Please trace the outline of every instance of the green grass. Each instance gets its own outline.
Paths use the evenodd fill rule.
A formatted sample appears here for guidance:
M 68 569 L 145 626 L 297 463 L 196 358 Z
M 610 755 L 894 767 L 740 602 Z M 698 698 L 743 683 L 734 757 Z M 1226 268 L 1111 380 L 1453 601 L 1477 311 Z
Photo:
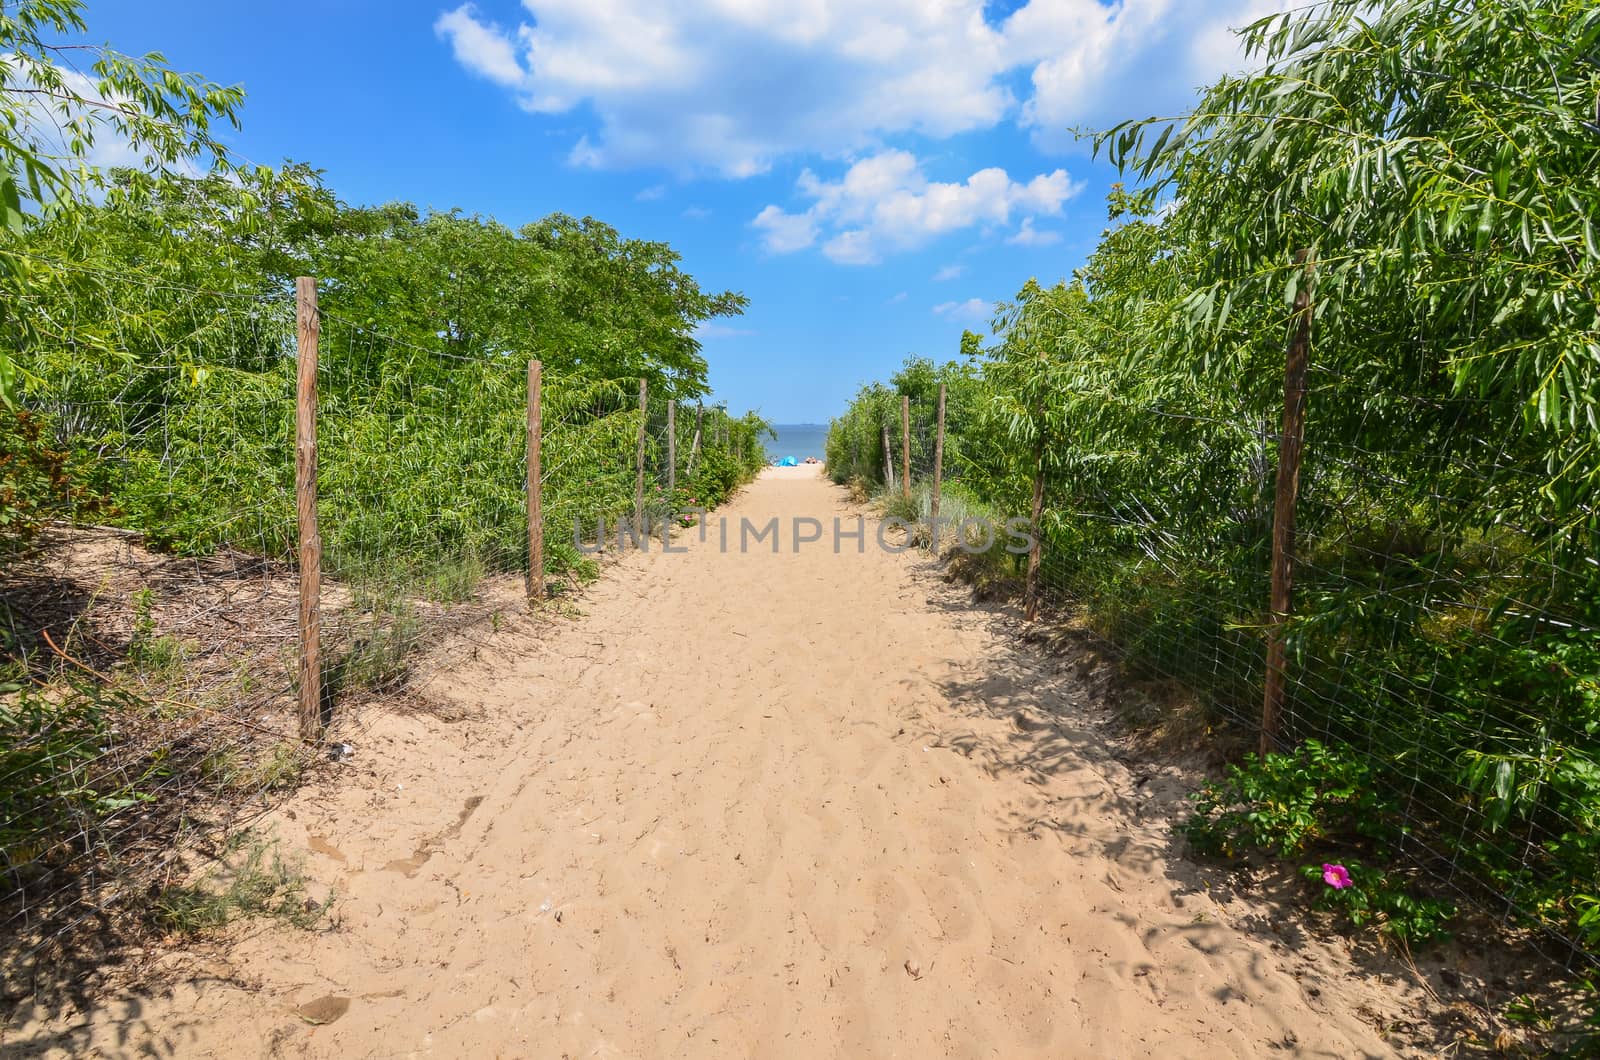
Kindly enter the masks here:
M 375 690 L 393 685 L 404 677 L 408 669 L 407 655 L 422 635 L 422 624 L 409 601 L 391 596 L 386 600 L 374 601 L 363 625 L 343 651 L 331 658 L 324 675 L 325 686 L 333 692 L 356 689 Z
M 300 745 L 286 741 L 274 745 L 265 755 L 249 760 L 235 748 L 220 749 L 205 758 L 200 765 L 201 775 L 220 790 L 243 792 L 264 792 L 290 789 L 298 783 L 304 770 L 304 756 Z
M 127 649 L 128 661 L 144 679 L 151 681 L 170 681 L 181 672 L 188 653 L 187 646 L 176 636 L 158 634 L 153 612 L 155 600 L 154 591 L 147 586 L 134 592 L 131 597 L 134 613 L 133 626 Z
M 467 548 L 457 555 L 441 561 L 417 579 L 423 595 L 430 600 L 447 604 L 470 600 L 490 571 L 490 566 L 478 548 Z
M 274 918 L 308 931 L 325 918 L 334 902 L 333 894 L 322 904 L 309 900 L 300 864 L 284 859 L 275 840 L 264 839 L 246 831 L 234 837 L 225 853 L 223 863 L 193 883 L 169 886 L 155 900 L 153 918 L 159 927 L 176 934 L 194 937 L 220 930 L 236 920 L 250 918 Z

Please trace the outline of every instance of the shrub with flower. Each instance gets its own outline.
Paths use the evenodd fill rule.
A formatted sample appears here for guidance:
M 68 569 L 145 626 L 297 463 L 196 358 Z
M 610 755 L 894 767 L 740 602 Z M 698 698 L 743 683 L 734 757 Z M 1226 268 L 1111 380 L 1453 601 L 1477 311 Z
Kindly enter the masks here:
M 683 510 L 701 507 L 700 502 L 689 486 L 677 485 L 674 490 L 672 501 L 673 519 L 680 525 L 686 528 L 696 526 L 699 520 L 695 514 Z
M 1195 812 L 1179 827 L 1198 852 L 1232 858 L 1261 854 L 1273 859 L 1294 859 L 1304 877 L 1313 884 L 1319 905 L 1340 910 L 1355 927 L 1373 923 L 1386 933 L 1412 942 L 1442 935 L 1454 909 L 1449 903 L 1417 893 L 1415 881 L 1402 872 L 1371 868 L 1348 854 L 1358 852 L 1381 861 L 1399 860 L 1394 851 L 1404 834 L 1391 800 L 1374 781 L 1366 761 L 1352 754 L 1310 739 L 1290 753 L 1250 756 L 1194 796 Z M 1309 863 L 1301 862 L 1314 854 L 1321 855 Z

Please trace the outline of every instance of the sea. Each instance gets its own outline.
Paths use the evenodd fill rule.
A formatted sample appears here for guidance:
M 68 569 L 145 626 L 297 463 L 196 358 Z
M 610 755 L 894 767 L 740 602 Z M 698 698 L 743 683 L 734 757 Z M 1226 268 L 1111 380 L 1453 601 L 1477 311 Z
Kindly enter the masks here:
M 806 457 L 813 456 L 820 460 L 825 459 L 825 446 L 828 429 L 827 424 L 774 424 L 777 439 L 765 438 L 763 442 L 769 461 L 793 455 L 797 461 L 804 461 Z

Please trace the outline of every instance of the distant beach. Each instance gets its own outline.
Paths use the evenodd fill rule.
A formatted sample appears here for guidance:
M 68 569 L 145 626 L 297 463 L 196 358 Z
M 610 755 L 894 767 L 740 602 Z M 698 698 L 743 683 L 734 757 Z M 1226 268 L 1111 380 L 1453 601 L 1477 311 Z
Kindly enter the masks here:
M 820 460 L 825 459 L 825 445 L 829 427 L 825 424 L 775 424 L 776 440 L 768 438 L 762 441 L 770 461 L 792 455 L 802 461 L 810 455 Z

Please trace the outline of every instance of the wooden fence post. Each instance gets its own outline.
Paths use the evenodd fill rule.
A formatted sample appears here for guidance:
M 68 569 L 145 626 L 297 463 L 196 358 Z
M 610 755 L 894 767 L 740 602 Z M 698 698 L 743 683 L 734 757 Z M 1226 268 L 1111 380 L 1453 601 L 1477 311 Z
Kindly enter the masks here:
M 297 374 L 296 427 L 296 487 L 298 526 L 299 594 L 298 622 L 300 643 L 298 703 L 299 729 L 302 740 L 313 741 L 319 737 L 323 729 L 320 642 L 321 545 L 317 505 L 317 383 L 320 325 L 317 304 L 317 283 L 314 277 L 296 278 Z
M 541 361 L 531 360 L 528 367 L 527 420 L 527 498 L 529 577 L 528 587 L 530 602 L 542 601 L 546 595 L 544 575 L 544 532 L 542 514 L 541 453 L 542 443 Z
M 667 497 L 669 506 L 675 504 L 676 474 L 676 432 L 675 421 L 676 397 L 668 401 L 666 421 L 667 445 Z
M 1030 623 L 1037 620 L 1040 604 L 1040 578 L 1042 558 L 1042 519 L 1045 479 L 1045 459 L 1046 447 L 1043 425 L 1039 422 L 1035 454 L 1035 465 L 1031 509 L 1031 531 L 1032 537 L 1028 559 L 1025 593 L 1025 621 Z
M 938 522 L 942 485 L 942 465 L 944 448 L 946 401 L 946 384 L 941 381 L 938 392 L 937 418 L 930 519 L 932 549 L 936 557 L 939 553 Z
M 645 459 L 647 422 L 647 401 L 648 387 L 646 379 L 641 378 L 639 382 L 639 408 L 641 420 L 638 430 L 636 448 L 636 480 L 634 522 L 635 541 L 643 541 Z
M 1292 332 L 1286 356 L 1283 424 L 1279 451 L 1272 541 L 1270 617 L 1267 632 L 1267 657 L 1260 744 L 1260 754 L 1268 754 L 1280 740 L 1282 712 L 1286 695 L 1286 654 L 1282 627 L 1292 611 L 1292 581 L 1295 547 L 1296 505 L 1304 442 L 1306 386 L 1312 323 L 1312 282 L 1316 265 L 1307 249 L 1296 253 L 1294 263 L 1305 271 L 1294 301 Z
M 901 419 L 902 423 L 902 495 L 908 501 L 911 497 L 911 480 L 912 476 L 910 454 L 909 413 L 909 395 L 902 395 Z
M 695 428 L 687 468 L 688 475 L 692 477 L 701 451 L 704 412 L 704 406 L 697 404 Z
M 885 488 L 892 491 L 895 484 L 895 479 L 892 448 L 887 420 L 881 422 L 885 469 Z

